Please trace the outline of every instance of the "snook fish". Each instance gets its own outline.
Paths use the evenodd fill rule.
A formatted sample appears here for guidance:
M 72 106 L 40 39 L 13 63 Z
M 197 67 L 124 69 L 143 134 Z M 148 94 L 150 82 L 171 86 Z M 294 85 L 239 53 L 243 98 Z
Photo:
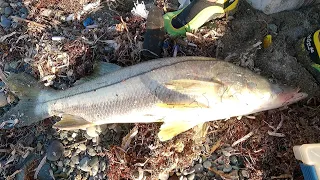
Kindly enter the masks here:
M 301 92 L 296 88 L 271 83 L 265 78 L 246 69 L 230 63 L 212 58 L 187 56 L 185 57 L 163 58 L 140 63 L 136 65 L 122 68 L 65 90 L 58 91 L 43 86 L 32 78 L 24 74 L 12 74 L 7 77 L 5 82 L 9 87 L 20 99 L 19 103 L 5 114 L 0 121 L 6 121 L 13 117 L 19 120 L 18 127 L 26 126 L 52 116 L 60 116 L 61 120 L 54 124 L 55 128 L 67 130 L 88 128 L 92 126 L 113 123 L 141 123 L 164 122 L 161 127 L 158 136 L 161 141 L 171 140 L 176 135 L 188 130 L 201 123 L 254 113 L 277 108 L 294 103 L 307 97 L 306 93 Z

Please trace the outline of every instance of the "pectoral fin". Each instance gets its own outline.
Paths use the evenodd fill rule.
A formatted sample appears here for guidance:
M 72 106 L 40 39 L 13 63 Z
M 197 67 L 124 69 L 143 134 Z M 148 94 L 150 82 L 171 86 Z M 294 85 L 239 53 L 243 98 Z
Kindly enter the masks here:
M 161 141 L 165 141 L 170 140 L 175 137 L 175 136 L 192 128 L 199 124 L 200 123 L 195 121 L 197 120 L 193 121 L 189 121 L 191 122 L 185 121 L 178 121 L 164 122 L 160 128 L 160 132 L 158 133 L 158 137 L 160 140 Z
M 96 125 L 80 117 L 72 115 L 67 114 L 63 114 L 61 120 L 53 125 L 53 128 L 57 128 L 63 130 L 71 130 L 82 129 L 84 130 L 89 127 L 95 126 Z
M 225 85 L 222 84 L 222 83 L 216 80 L 209 81 L 193 80 L 183 79 L 181 79 L 177 80 L 173 80 L 164 84 L 169 89 L 177 91 L 181 93 L 188 94 L 197 94 L 212 93 L 216 92 L 216 90 Z

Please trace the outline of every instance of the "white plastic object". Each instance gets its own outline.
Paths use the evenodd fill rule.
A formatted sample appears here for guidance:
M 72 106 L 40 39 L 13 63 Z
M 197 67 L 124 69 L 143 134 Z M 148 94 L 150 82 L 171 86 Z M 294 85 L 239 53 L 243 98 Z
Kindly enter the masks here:
M 314 4 L 320 3 L 320 0 L 247 0 L 248 3 L 254 8 L 263 12 L 268 15 L 271 14 L 280 12 L 288 10 L 292 10 L 301 8 L 301 7 L 309 5 Z
M 146 19 L 147 19 L 149 12 L 150 11 L 146 10 L 146 7 L 143 0 L 141 4 L 138 1 L 138 0 L 137 1 L 137 3 L 134 3 L 135 8 L 134 6 L 133 9 L 131 11 L 132 14 L 136 16 L 140 16 Z
M 318 144 L 305 144 L 293 147 L 294 154 L 296 159 L 302 161 L 304 164 L 309 165 L 313 165 L 316 171 L 317 176 L 320 177 L 320 143 L 316 143 Z

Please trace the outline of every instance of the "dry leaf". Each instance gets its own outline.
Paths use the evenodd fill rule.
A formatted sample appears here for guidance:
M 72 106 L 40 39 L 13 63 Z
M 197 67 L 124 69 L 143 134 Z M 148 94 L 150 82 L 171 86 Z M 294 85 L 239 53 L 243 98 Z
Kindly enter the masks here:
M 219 148 L 221 144 L 221 140 L 218 140 L 214 146 L 213 145 L 210 151 L 211 154 L 217 150 L 215 149 L 218 149 Z

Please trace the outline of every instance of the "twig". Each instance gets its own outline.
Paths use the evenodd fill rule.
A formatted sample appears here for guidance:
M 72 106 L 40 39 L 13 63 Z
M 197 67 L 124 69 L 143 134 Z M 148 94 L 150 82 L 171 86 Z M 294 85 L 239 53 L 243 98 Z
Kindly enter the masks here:
M 29 23 L 30 23 L 44 29 L 45 27 L 46 29 L 46 25 L 41 24 L 30 20 L 25 19 L 15 16 L 11 16 L 11 17 L 13 20 L 22 21 Z
M 45 155 L 41 161 L 40 162 L 37 168 L 36 169 L 34 176 L 34 179 L 37 179 L 37 176 L 39 172 L 45 163 L 46 161 L 47 156 Z
M 251 136 L 255 133 L 251 131 L 251 132 L 241 138 L 233 143 L 232 146 L 233 147 L 242 142 L 246 140 L 251 137 Z
M 215 145 L 213 145 L 210 151 L 210 155 L 211 154 L 216 151 L 216 148 L 217 150 L 220 146 L 221 142 L 221 140 L 218 140 Z

